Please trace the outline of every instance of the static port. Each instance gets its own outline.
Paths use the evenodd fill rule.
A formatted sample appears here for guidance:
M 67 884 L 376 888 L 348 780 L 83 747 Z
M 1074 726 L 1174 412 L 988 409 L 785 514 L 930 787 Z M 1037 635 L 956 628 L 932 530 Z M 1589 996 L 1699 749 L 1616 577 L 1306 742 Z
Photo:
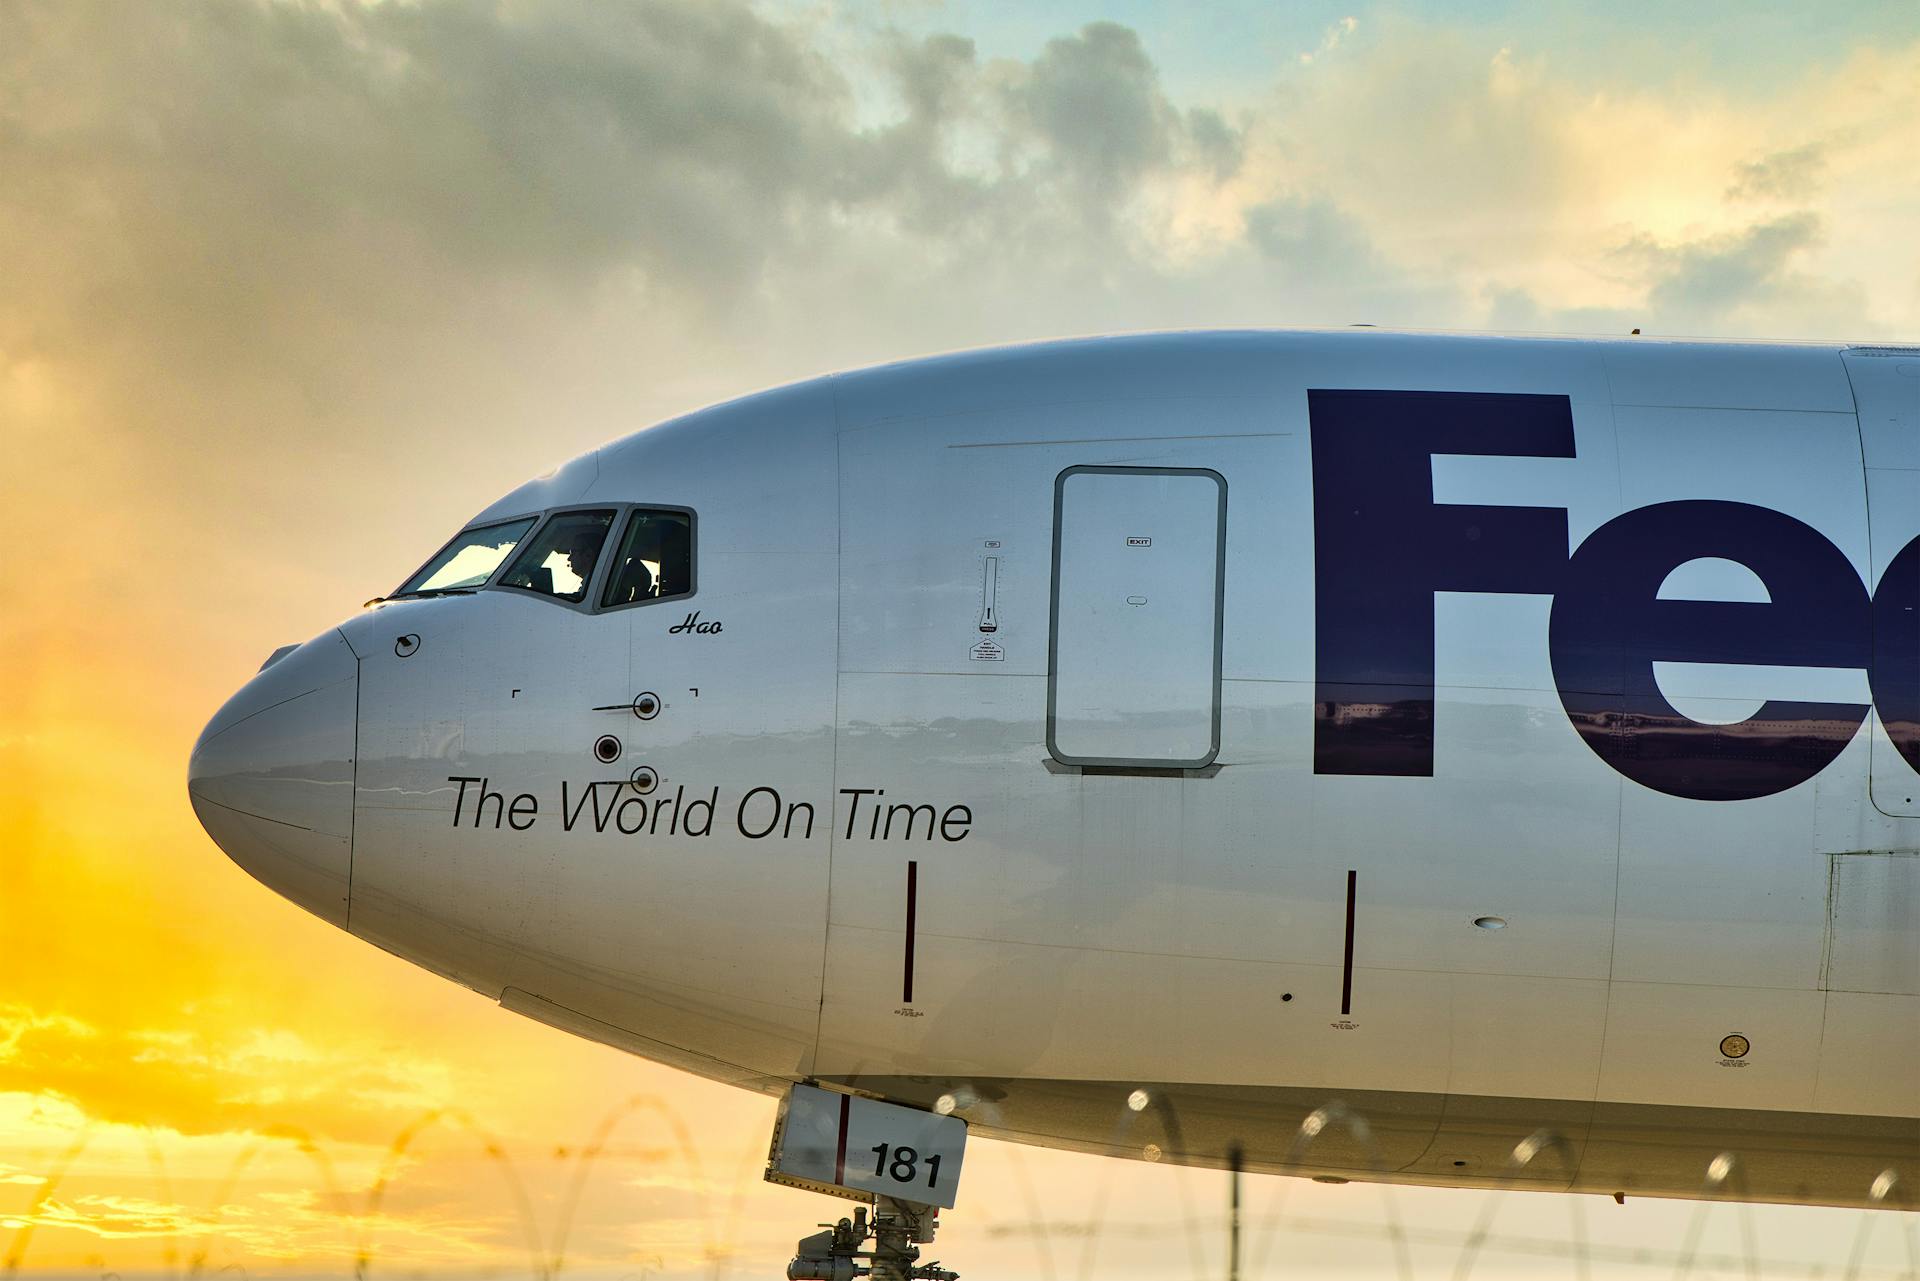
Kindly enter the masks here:
M 635 716 L 643 720 L 649 720 L 658 715 L 662 705 L 657 694 L 650 692 L 643 692 L 635 697 L 632 705 Z
M 619 759 L 623 751 L 623 745 L 618 737 L 611 735 L 602 735 L 595 741 L 593 749 L 596 759 L 604 764 L 611 764 Z
M 630 776 L 630 785 L 638 792 L 642 794 L 650 793 L 659 786 L 659 778 L 654 768 L 641 764 L 633 770 Z

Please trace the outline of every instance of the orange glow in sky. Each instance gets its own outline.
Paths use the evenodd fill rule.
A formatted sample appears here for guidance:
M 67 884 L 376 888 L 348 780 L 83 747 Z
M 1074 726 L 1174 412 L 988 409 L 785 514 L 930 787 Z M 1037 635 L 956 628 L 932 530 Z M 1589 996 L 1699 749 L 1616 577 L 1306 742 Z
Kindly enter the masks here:
M 0 586 L 0 1274 L 381 1274 L 673 1276 L 778 1276 L 794 1240 L 846 1206 L 759 1181 L 774 1104 L 541 1028 L 315 920 L 245 877 L 199 830 L 183 786 L 188 751 L 206 717 L 279 645 L 311 636 L 395 585 L 476 510 L 529 475 L 672 413 L 796 376 L 934 350 L 1070 333 L 1195 325 L 1338 324 L 1920 339 L 1920 10 L 1906 4 L 1712 9 L 1604 19 L 1575 6 L 1226 6 L 1218 24 L 1059 2 L 994 17 L 939 5 L 750 6 L 731 0 L 493 7 L 232 0 L 136 7 L 30 0 L 0 6 L 0 491 L 10 556 Z M 1223 1265 L 1224 1176 L 982 1144 L 937 1251 L 971 1276 L 1216 1275 Z M 1273 1275 L 1395 1275 L 1403 1248 L 1428 1271 L 1452 1267 L 1484 1195 L 1256 1181 L 1250 1208 L 1293 1224 L 1253 1234 Z M 1516 1197 L 1499 1205 L 1485 1271 L 1570 1267 L 1509 1240 L 1583 1241 L 1594 1276 L 1670 1275 L 1696 1220 L 1694 1206 Z M 1720 1208 L 1699 1227 L 1699 1250 L 1738 1259 L 1752 1228 L 1764 1260 L 1837 1262 L 1862 1228 L 1850 1213 Z M 1879 1227 L 1863 1249 L 1869 1276 L 1902 1267 L 1912 1224 Z

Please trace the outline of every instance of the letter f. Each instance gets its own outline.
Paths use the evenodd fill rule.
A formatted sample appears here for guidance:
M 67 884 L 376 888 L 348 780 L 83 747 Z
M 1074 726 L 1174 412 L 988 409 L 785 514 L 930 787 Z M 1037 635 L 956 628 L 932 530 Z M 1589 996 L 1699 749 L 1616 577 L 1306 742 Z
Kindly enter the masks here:
M 1316 611 L 1315 773 L 1430 777 L 1434 769 L 1435 591 L 1551 594 L 1568 556 L 1566 511 L 1556 508 L 1435 504 L 1430 461 L 1435 454 L 1575 457 L 1571 403 L 1564 395 L 1348 390 L 1308 390 L 1314 495 Z

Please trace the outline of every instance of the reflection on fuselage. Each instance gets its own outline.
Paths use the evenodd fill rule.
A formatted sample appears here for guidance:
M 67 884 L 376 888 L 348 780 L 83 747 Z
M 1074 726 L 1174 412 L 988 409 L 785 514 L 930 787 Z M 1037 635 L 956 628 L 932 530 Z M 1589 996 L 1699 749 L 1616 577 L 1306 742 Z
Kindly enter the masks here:
M 1716 1151 L 1744 1147 L 1746 1197 L 1864 1205 L 1878 1176 L 1920 1164 L 1920 954 L 1920 814 L 1912 758 L 1920 535 L 1903 448 L 1854 409 L 1851 357 L 1828 350 L 1310 335 L 1182 335 L 956 357 L 785 388 L 638 434 L 500 500 L 463 537 L 524 521 L 507 568 L 467 597 L 397 601 L 342 626 L 359 681 L 352 739 L 352 799 L 279 886 L 314 898 L 347 875 L 353 931 L 551 1024 L 769 1093 L 809 1078 L 924 1107 L 964 1096 L 968 1121 L 1037 1143 L 1139 1155 L 1112 1137 L 1112 1101 L 1144 1088 L 1180 1111 L 1181 1132 L 1153 1140 L 1167 1159 L 1283 1169 L 1297 1128 L 1336 1096 L 1371 1118 L 1379 1162 L 1323 1146 L 1325 1173 L 1453 1184 L 1496 1179 L 1517 1143 L 1550 1131 L 1571 1155 L 1540 1185 L 1692 1196 Z M 1845 672 L 1873 701 L 1791 701 L 1757 673 L 1758 714 L 1716 725 L 1689 718 L 1658 690 L 1658 663 Z M 1664 598 L 1675 571 L 1706 558 L 1752 571 L 1744 600 Z M 1079 673 L 1072 712 L 1085 752 L 1052 749 L 1060 672 Z M 1063 476 L 1112 479 L 1074 520 L 1054 507 Z M 249 867 L 269 861 L 234 821 L 220 838 Z M 1441 458 L 1475 502 L 1445 501 Z M 1203 476 L 1205 503 L 1164 498 Z

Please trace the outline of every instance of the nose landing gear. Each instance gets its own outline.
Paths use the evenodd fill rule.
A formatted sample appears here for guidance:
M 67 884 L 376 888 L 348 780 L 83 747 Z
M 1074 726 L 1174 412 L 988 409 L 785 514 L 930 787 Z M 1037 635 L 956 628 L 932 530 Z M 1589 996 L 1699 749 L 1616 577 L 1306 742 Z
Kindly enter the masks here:
M 801 1239 L 787 1268 L 788 1281 L 851 1281 L 862 1276 L 878 1281 L 958 1281 L 959 1273 L 941 1267 L 938 1261 L 920 1265 L 918 1245 L 932 1243 L 937 1229 L 938 1208 L 877 1195 L 870 1220 L 867 1207 L 858 1208 L 851 1219 L 842 1219 L 833 1225 L 822 1225 L 826 1230 Z M 874 1243 L 872 1250 L 862 1248 L 870 1238 Z
M 920 1246 L 934 1241 L 939 1208 L 953 1206 L 964 1158 L 967 1125 L 961 1118 L 801 1083 L 791 1087 L 777 1117 L 765 1178 L 772 1182 L 867 1202 L 851 1216 L 799 1241 L 786 1273 L 790 1281 L 852 1281 L 865 1276 L 877 1281 L 957 1281 L 958 1274 L 935 1263 L 920 1264 Z

